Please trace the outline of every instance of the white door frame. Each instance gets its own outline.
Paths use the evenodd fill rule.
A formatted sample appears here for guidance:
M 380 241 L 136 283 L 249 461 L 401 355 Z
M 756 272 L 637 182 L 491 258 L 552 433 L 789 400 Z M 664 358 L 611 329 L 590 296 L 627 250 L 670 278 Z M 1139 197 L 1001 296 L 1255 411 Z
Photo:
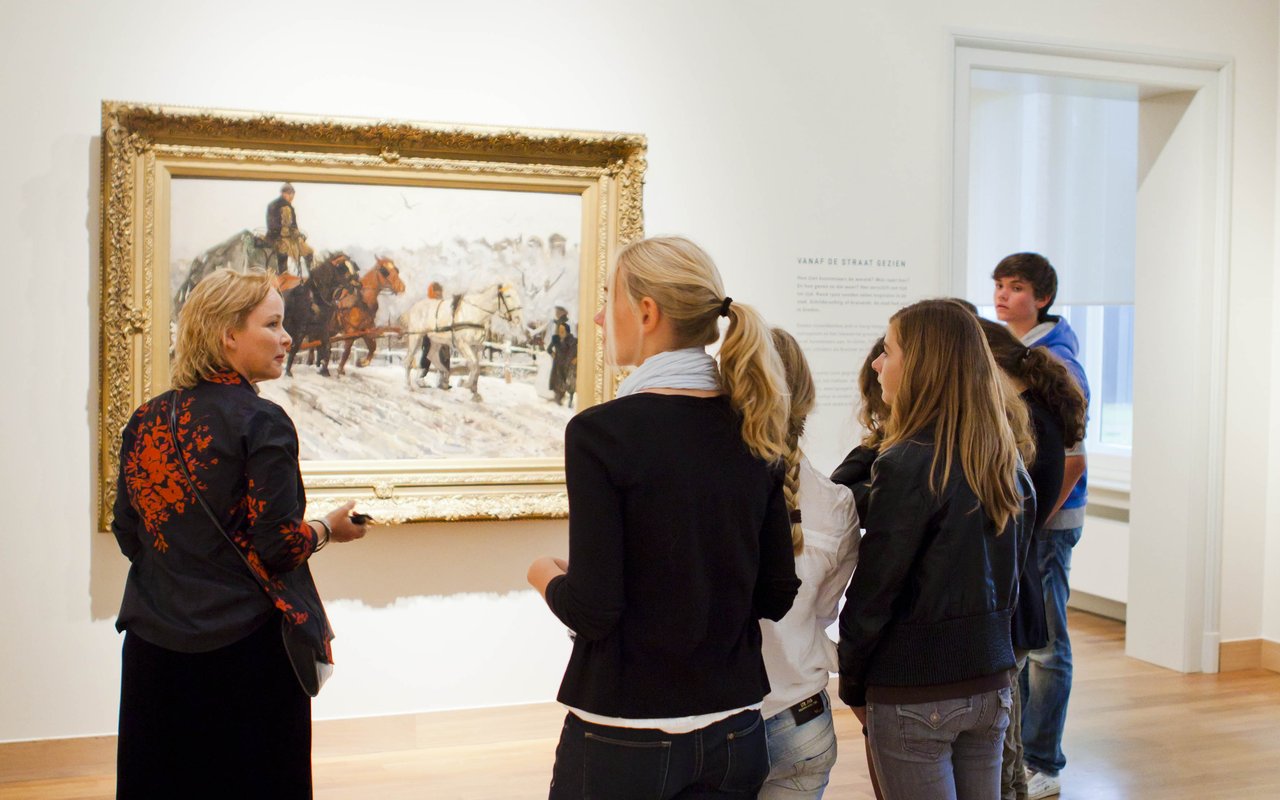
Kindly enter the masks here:
M 1185 576 L 1185 614 L 1178 635 L 1181 644 L 1173 651 L 1128 652 L 1132 655 L 1181 671 L 1217 672 L 1220 620 L 1224 472 L 1231 169 L 1233 65 L 1230 58 L 1147 50 L 1088 46 L 1044 40 L 1015 39 L 967 32 L 952 32 L 949 38 L 950 132 L 947 160 L 952 166 L 949 217 L 944 223 L 944 258 L 940 285 L 963 293 L 967 255 L 969 160 L 969 74 L 974 67 L 1094 80 L 1122 82 L 1199 93 L 1210 103 L 1212 126 L 1206 137 L 1206 186 L 1211 187 L 1201 215 L 1203 264 L 1211 288 L 1201 307 L 1203 318 L 1209 320 L 1210 335 L 1202 355 L 1207 369 L 1207 398 L 1195 416 L 1204 421 L 1202 429 L 1187 432 L 1191 447 L 1204 456 L 1204 482 L 1193 485 L 1194 507 L 1203 510 L 1202 524 L 1187 525 L 1185 545 L 1175 557 L 1180 563 L 1174 572 Z M 1132 535 L 1131 565 L 1147 556 Z

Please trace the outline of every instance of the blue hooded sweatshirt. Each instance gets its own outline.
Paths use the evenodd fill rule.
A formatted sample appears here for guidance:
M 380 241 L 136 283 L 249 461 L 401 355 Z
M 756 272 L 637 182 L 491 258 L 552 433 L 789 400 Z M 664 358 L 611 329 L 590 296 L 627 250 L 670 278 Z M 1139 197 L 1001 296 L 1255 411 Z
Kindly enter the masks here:
M 1078 358 L 1079 346 L 1077 337 L 1065 318 L 1050 315 L 1045 321 L 1055 321 L 1054 327 L 1039 338 L 1029 342 L 1023 341 L 1027 346 L 1042 347 L 1058 358 L 1066 367 L 1084 393 L 1087 407 L 1090 396 L 1090 390 L 1084 370 Z M 1087 467 L 1063 505 L 1062 510 L 1082 508 L 1087 504 Z M 1052 528 L 1052 517 L 1046 526 Z

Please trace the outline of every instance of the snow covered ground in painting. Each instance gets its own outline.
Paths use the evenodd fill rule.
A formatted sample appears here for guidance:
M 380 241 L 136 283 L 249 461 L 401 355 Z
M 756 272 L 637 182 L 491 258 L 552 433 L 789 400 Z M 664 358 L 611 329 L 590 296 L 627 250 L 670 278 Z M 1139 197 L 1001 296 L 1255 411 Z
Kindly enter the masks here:
M 293 376 L 258 384 L 263 396 L 286 409 L 297 427 L 302 460 L 562 457 L 564 428 L 574 411 L 539 397 L 532 383 L 482 375 L 478 384 L 483 401 L 473 401 L 471 391 L 457 386 L 465 376 L 454 374 L 452 391 L 429 388 L 407 389 L 403 367 L 384 364 L 360 368 L 349 365 L 344 376 L 324 377 L 311 367 L 295 363 Z M 434 373 L 427 378 L 432 386 L 437 379 Z

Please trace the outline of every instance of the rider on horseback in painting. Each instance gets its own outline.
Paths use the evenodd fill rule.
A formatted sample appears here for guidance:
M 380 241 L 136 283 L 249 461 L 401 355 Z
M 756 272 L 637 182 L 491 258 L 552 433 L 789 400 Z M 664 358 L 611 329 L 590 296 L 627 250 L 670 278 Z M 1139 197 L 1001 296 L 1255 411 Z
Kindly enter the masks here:
M 276 274 L 283 274 L 287 272 L 289 258 L 292 257 L 299 266 L 299 275 L 304 264 L 308 275 L 310 273 L 314 251 L 307 243 L 305 235 L 299 230 L 297 216 L 291 201 L 296 197 L 294 187 L 287 182 L 281 186 L 280 195 L 268 205 L 266 214 L 267 228 L 266 243 L 276 251 Z

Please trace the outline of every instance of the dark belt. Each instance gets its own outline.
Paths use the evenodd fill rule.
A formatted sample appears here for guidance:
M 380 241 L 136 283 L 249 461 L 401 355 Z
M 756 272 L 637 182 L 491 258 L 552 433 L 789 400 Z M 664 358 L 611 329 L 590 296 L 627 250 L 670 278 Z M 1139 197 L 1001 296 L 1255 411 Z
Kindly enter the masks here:
M 813 720 L 821 716 L 826 709 L 822 691 L 812 696 L 798 702 L 787 709 L 792 716 L 797 727 Z

